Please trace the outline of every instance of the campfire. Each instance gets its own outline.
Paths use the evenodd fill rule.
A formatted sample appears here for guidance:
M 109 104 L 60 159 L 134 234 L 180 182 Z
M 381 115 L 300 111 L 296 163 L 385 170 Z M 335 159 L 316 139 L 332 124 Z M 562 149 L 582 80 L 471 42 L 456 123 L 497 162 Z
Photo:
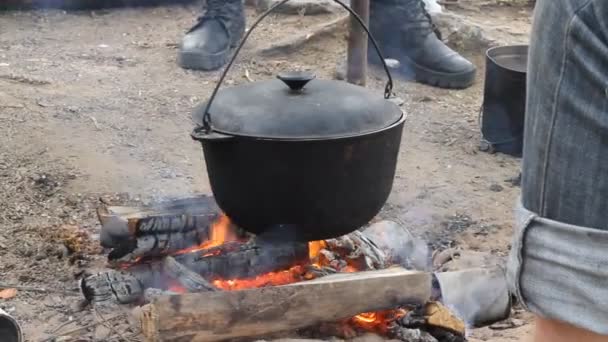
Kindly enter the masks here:
M 151 341 L 173 341 L 187 336 L 202 340 L 221 340 L 239 337 L 254 337 L 289 330 L 314 329 L 318 332 L 331 326 L 331 335 L 348 337 L 371 332 L 390 338 L 412 339 L 417 333 L 420 341 L 455 341 L 464 339 L 464 323 L 439 303 L 431 301 L 431 274 L 408 270 L 403 267 L 408 261 L 379 247 L 373 236 L 359 231 L 337 238 L 310 242 L 280 241 L 250 234 L 236 227 L 227 216 L 221 213 L 210 197 L 199 197 L 166 203 L 160 206 L 142 208 L 102 205 L 97 212 L 102 225 L 101 241 L 103 246 L 111 249 L 108 256 L 110 270 L 88 275 L 80 281 L 82 293 L 89 302 L 116 301 L 122 304 L 144 305 L 141 311 L 143 334 Z M 265 310 L 269 315 L 258 315 Z

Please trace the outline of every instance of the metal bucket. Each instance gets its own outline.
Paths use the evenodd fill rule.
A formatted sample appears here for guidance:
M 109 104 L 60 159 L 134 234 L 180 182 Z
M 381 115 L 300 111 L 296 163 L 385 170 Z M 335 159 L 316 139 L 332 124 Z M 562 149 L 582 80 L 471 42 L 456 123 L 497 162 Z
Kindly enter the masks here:
M 484 327 L 508 318 L 512 307 L 511 296 L 508 289 L 505 271 L 500 266 L 491 268 L 475 268 L 456 271 L 434 273 L 441 292 L 441 302 L 450 308 L 471 327 Z
M 0 342 L 23 342 L 23 338 L 21 329 L 17 321 L 7 313 L 0 308 Z
M 526 98 L 526 82 L 528 45 L 515 45 L 513 46 L 502 46 L 489 49 L 486 53 L 486 68 L 484 94 L 480 124 L 482 136 L 481 149 L 487 151 L 504 153 L 516 156 L 522 156 Z

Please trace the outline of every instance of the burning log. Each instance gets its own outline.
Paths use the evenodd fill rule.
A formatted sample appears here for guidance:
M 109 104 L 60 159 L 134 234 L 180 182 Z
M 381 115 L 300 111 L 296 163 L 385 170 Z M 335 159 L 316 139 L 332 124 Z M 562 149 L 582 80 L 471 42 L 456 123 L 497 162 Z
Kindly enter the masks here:
M 161 257 L 174 254 L 190 248 L 204 248 L 227 241 L 242 240 L 250 239 L 251 235 L 234 226 L 225 215 L 221 215 L 215 203 L 211 198 L 203 196 L 198 198 L 192 198 L 170 201 L 155 206 L 141 207 L 111 206 L 102 205 L 98 210 L 98 216 L 102 225 L 101 238 L 101 246 L 114 248 L 108 256 L 110 261 L 122 263 L 127 262 L 132 262 L 145 258 Z
M 151 284 L 160 283 L 159 281 L 153 281 L 154 277 L 160 274 L 158 267 L 151 268 L 156 265 L 138 265 L 139 267 L 146 266 L 151 267 L 150 272 L 139 272 L 115 271 L 113 270 L 85 276 L 80 282 L 80 291 L 88 302 L 101 302 L 108 301 L 113 299 L 122 304 L 132 303 L 138 301 L 144 294 L 144 288 L 143 284 L 146 280 L 150 287 L 155 287 Z M 151 279 L 142 279 L 141 276 L 146 276 Z
M 307 261 L 309 256 L 308 244 L 304 243 L 277 245 L 258 243 L 253 240 L 248 243 L 231 243 L 204 250 L 174 256 L 175 263 L 168 259 L 161 263 L 138 263 L 129 266 L 127 270 L 112 270 L 87 276 L 81 282 L 81 290 L 85 298 L 90 301 L 105 301 L 114 299 L 123 304 L 135 302 L 143 298 L 145 289 L 150 287 L 164 289 L 169 287 L 170 275 L 174 275 L 174 280 L 187 282 L 193 286 L 202 288 L 211 287 L 208 283 L 204 284 L 203 280 L 210 279 L 218 279 L 227 280 L 237 278 L 252 278 L 267 273 L 282 270 L 286 270 L 295 265 L 300 265 Z
M 210 292 L 158 297 L 150 304 L 143 307 L 140 319 L 143 333 L 148 341 L 218 341 L 241 337 L 253 337 L 310 326 L 323 322 L 330 322 L 354 316 L 360 313 L 390 309 L 405 305 L 422 305 L 429 300 L 431 293 L 431 277 L 430 273 L 410 271 L 400 268 L 392 268 L 383 270 L 333 275 L 314 280 L 285 285 L 240 291 Z
M 163 268 L 170 277 L 177 280 L 184 288 L 190 292 L 217 291 L 218 289 L 207 281 L 197 273 L 193 272 L 180 263 L 171 256 L 166 256 L 163 261 Z
M 374 242 L 359 231 L 356 231 L 352 233 L 335 239 L 330 239 L 325 241 L 328 247 L 328 249 L 334 252 L 340 252 L 346 255 L 346 259 L 355 260 L 360 264 L 355 268 L 361 270 L 369 270 L 382 269 L 387 267 L 386 263 L 387 259 L 386 255 Z
M 271 244 L 259 243 L 252 239 L 249 243 L 243 244 L 238 250 L 212 255 L 206 251 L 199 253 L 192 253 L 176 256 L 177 260 L 186 265 L 193 271 L 199 274 L 205 278 L 220 278 L 224 279 L 245 278 L 255 277 L 265 273 L 287 269 L 295 265 L 299 265 L 308 262 L 309 254 L 308 243 L 281 244 Z
M 180 199 L 149 206 L 134 207 L 124 206 L 109 206 L 102 204 L 97 211 L 98 218 L 102 226 L 100 239 L 103 247 L 113 248 L 127 240 L 133 240 L 139 236 L 181 233 L 197 230 L 203 235 L 208 234 L 208 229 L 211 223 L 216 220 L 220 211 L 212 197 L 206 196 Z
M 159 257 L 172 254 L 184 249 L 199 245 L 209 240 L 208 235 L 209 231 L 207 226 L 200 230 L 194 230 L 183 232 L 149 235 L 132 240 L 128 240 L 116 245 L 114 249 L 108 254 L 108 260 L 118 262 L 132 262 L 143 257 Z

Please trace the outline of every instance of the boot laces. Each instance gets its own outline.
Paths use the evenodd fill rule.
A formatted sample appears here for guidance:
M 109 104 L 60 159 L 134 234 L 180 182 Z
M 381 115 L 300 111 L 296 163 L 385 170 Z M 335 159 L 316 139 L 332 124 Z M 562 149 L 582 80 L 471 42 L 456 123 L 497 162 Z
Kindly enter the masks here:
M 189 30 L 192 31 L 200 27 L 204 21 L 210 19 L 219 20 L 228 27 L 237 14 L 239 10 L 238 6 L 240 5 L 241 0 L 206 0 L 206 7 L 203 15 L 202 15 L 197 18 L 197 23 Z
M 407 29 L 414 29 L 418 30 L 425 35 L 433 33 L 441 40 L 442 39 L 441 34 L 438 28 L 433 21 L 431 16 L 426 7 L 426 3 L 422 0 L 408 0 L 406 6 L 407 4 L 408 11 L 406 11 L 407 15 L 408 22 Z

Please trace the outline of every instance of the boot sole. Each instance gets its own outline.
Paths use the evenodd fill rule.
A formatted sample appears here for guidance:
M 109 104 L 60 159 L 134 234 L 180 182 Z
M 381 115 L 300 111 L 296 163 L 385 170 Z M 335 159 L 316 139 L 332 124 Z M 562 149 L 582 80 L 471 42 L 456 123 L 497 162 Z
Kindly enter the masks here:
M 212 71 L 216 70 L 220 68 L 227 63 L 230 54 L 231 48 L 230 50 L 226 50 L 216 54 L 207 54 L 201 51 L 180 51 L 178 55 L 178 63 L 182 68 L 186 69 L 208 71 Z
M 431 70 L 417 64 L 410 59 L 406 57 L 406 59 L 400 62 L 400 66 L 396 69 L 400 75 L 405 77 L 408 80 L 413 80 L 417 82 L 441 88 L 450 89 L 464 89 L 469 87 L 474 83 L 476 76 L 476 69 L 474 69 L 458 73 L 444 73 Z M 370 63 L 381 67 L 381 64 L 379 58 L 374 58 L 370 56 Z

